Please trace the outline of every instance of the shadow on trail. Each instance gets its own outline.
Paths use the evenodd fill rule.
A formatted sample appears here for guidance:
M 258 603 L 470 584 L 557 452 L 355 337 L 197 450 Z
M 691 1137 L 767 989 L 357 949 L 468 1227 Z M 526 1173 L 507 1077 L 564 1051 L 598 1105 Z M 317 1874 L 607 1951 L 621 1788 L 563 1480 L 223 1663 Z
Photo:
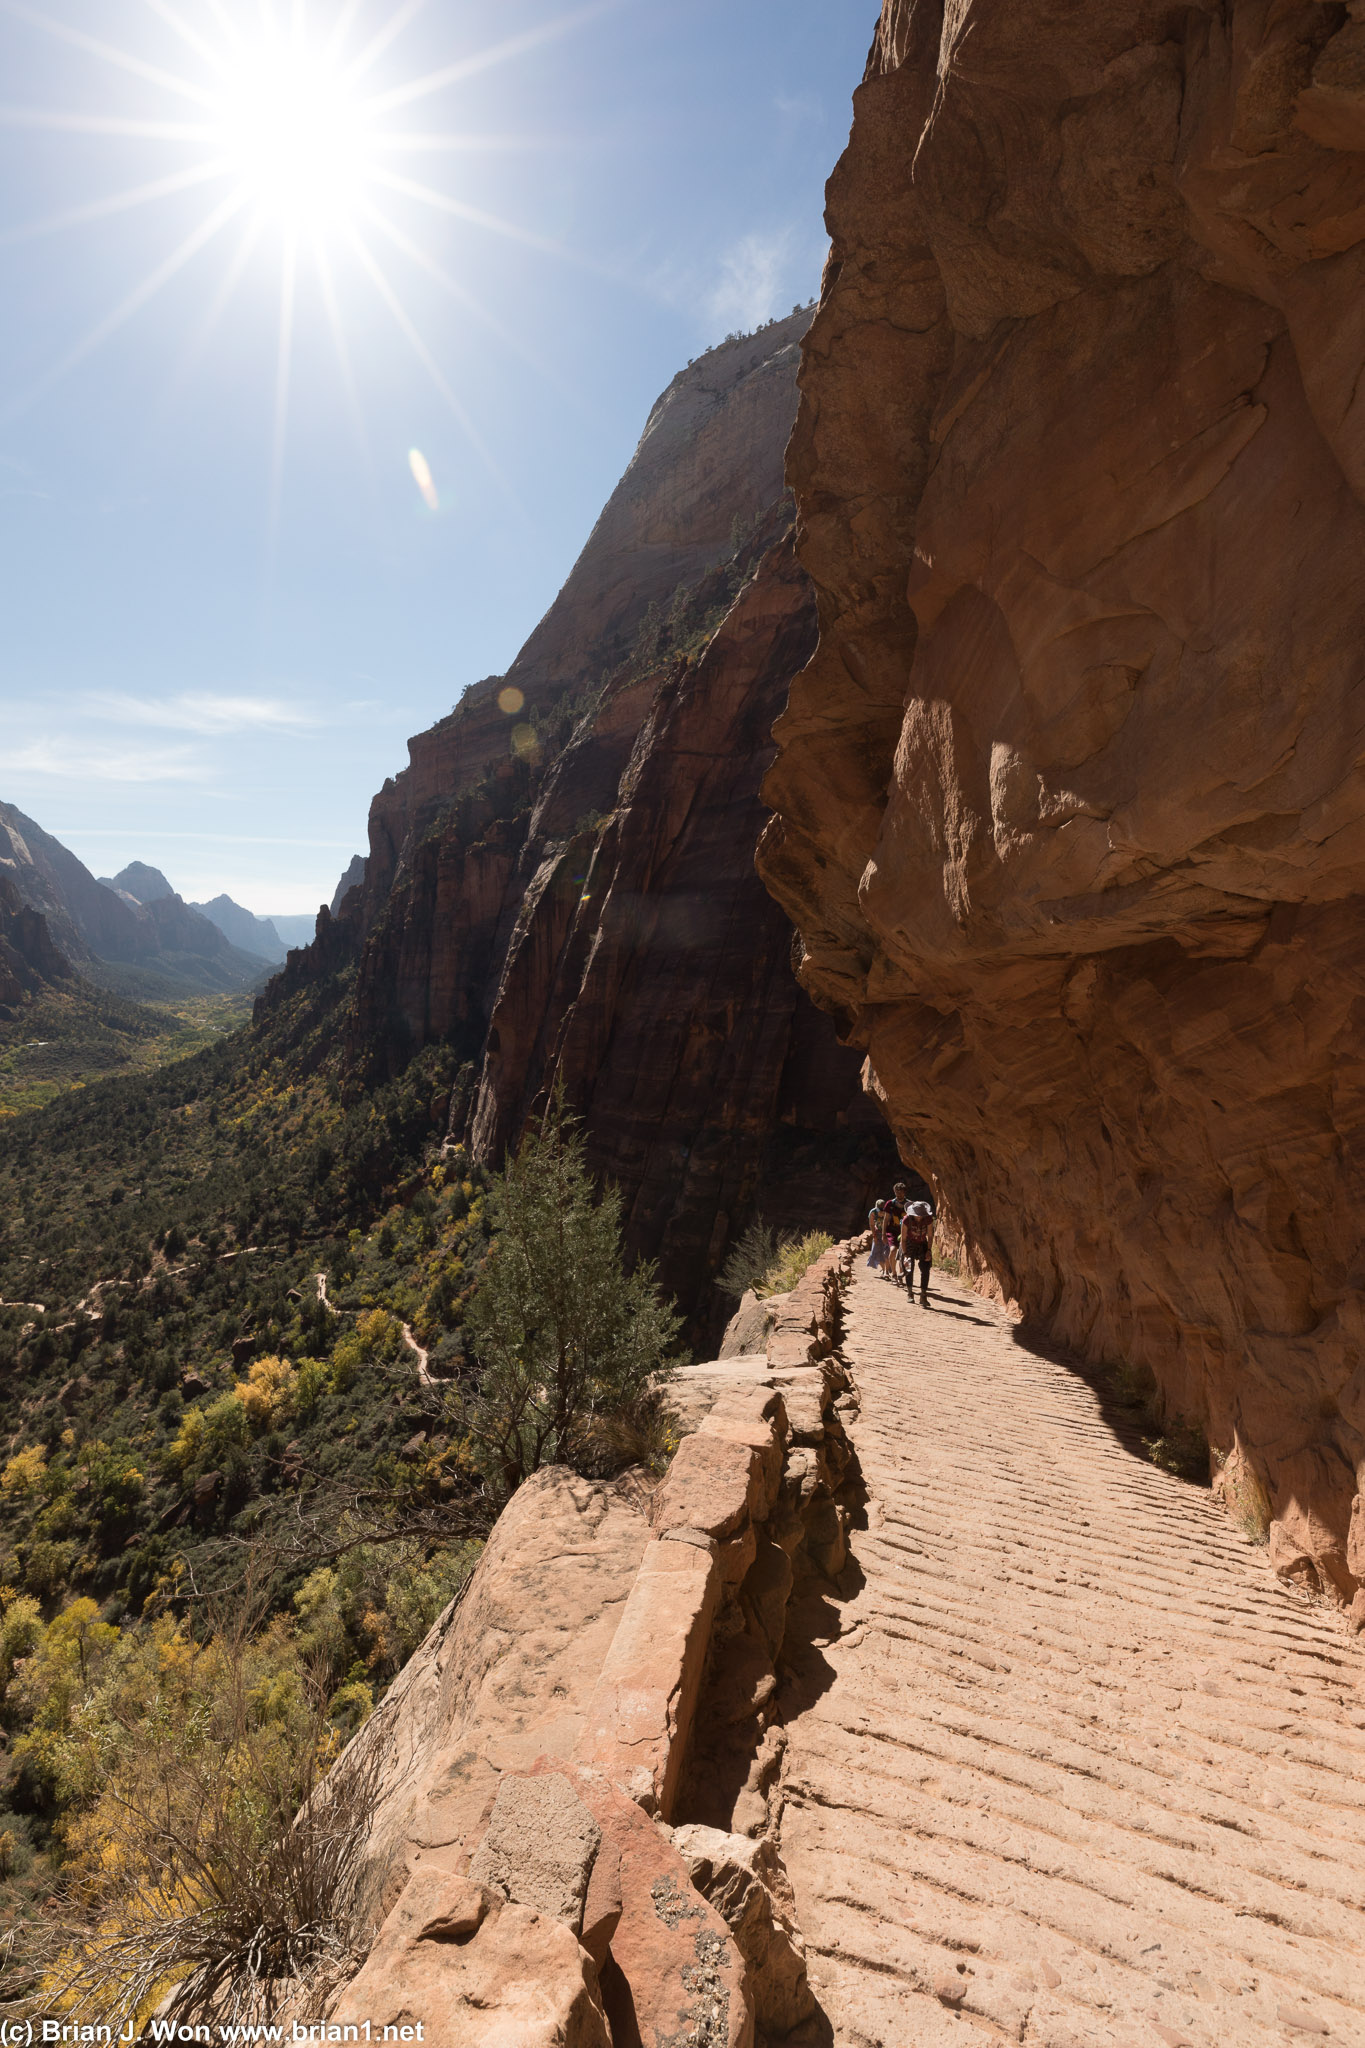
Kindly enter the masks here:
M 927 1298 L 917 1289 L 909 1295 L 898 1283 L 886 1282 L 905 1305 L 907 1312 L 945 1315 L 956 1321 L 969 1323 L 985 1328 L 997 1327 L 995 1319 L 989 1315 L 974 1313 L 964 1305 L 960 1305 L 951 1297 L 931 1286 Z
M 1150 1470 L 1162 1470 L 1167 1476 L 1208 1492 L 1212 1477 L 1176 1471 L 1157 1463 L 1148 1450 L 1148 1443 L 1160 1438 L 1169 1425 L 1141 1399 L 1119 1393 L 1114 1383 L 1113 1368 L 1104 1364 L 1094 1365 L 1051 1338 L 1044 1329 L 1022 1321 L 1011 1332 L 1014 1345 L 1031 1356 L 1058 1367 L 1084 1384 L 1095 1396 L 1101 1419 L 1118 1445 Z

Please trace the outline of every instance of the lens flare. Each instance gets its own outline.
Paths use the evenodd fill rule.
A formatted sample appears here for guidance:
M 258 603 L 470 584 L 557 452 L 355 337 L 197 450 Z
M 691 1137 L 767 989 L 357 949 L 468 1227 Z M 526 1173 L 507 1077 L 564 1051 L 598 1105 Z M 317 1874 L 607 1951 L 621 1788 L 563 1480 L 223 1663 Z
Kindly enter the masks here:
M 499 692 L 497 702 L 500 709 L 505 715 L 514 716 L 522 710 L 524 703 L 524 694 L 517 686 L 508 684 Z
M 420 449 L 414 448 L 409 451 L 408 461 L 411 474 L 424 501 L 432 513 L 440 510 L 439 496 L 429 464 Z

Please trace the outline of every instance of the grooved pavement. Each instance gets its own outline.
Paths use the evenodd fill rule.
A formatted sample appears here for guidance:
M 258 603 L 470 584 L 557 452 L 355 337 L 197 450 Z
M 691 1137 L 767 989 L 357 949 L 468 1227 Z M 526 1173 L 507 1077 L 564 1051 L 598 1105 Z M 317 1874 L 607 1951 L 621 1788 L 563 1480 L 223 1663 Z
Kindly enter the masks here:
M 781 1838 L 815 1986 L 841 2048 L 963 2048 L 1000 2040 L 1052 2048 L 1282 2048 L 1285 2042 L 1365 2043 L 1365 1659 L 1336 1614 L 1281 1585 L 1207 1492 L 1162 1473 L 1121 1445 L 1082 1376 L 1023 1347 L 1007 1314 L 938 1274 L 926 1309 L 858 1264 L 844 1346 L 863 1406 L 850 1428 L 869 1492 L 868 1525 L 851 1543 L 864 1582 L 849 1600 L 806 1603 L 807 1637 L 786 1686 Z

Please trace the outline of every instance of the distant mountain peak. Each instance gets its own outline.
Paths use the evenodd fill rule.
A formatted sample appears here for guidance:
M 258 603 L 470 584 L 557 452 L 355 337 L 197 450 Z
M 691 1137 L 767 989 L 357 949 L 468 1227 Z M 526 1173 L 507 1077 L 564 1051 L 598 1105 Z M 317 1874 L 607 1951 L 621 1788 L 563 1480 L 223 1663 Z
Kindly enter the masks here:
M 114 878 L 100 878 L 105 886 L 110 887 L 144 905 L 177 894 L 171 884 L 159 870 L 139 861 L 134 861 L 126 865 Z
M 64 956 L 86 976 L 137 997 L 158 998 L 191 990 L 202 994 L 256 987 L 266 976 L 267 960 L 232 945 L 219 927 L 182 901 L 159 871 L 136 861 L 107 883 L 98 881 L 74 854 L 13 805 L 0 801 L 0 869 L 16 888 L 22 907 L 42 913 L 48 935 Z
M 275 964 L 283 963 L 287 946 L 271 919 L 256 916 L 224 892 L 209 901 L 190 906 L 210 920 L 237 949 Z

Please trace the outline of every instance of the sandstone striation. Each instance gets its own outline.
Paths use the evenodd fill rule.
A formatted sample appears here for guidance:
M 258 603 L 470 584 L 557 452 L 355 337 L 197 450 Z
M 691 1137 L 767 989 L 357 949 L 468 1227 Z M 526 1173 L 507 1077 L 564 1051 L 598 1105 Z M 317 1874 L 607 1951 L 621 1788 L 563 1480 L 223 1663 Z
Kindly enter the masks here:
M 886 0 L 845 157 L 829 185 L 830 264 L 804 356 L 801 409 L 790 457 L 803 563 L 817 587 L 821 641 L 781 720 L 761 869 L 803 936 L 802 979 L 868 1061 L 903 1154 L 930 1171 L 975 1263 L 1067 1345 L 1151 1371 L 1168 1411 L 1202 1424 L 1238 1511 L 1272 1530 L 1276 1566 L 1349 1601 L 1361 1578 L 1347 1556 L 1347 1525 L 1365 1473 L 1361 1306 L 1365 817 L 1358 762 L 1365 756 L 1365 386 L 1365 68 L 1360 7 L 1239 0 L 1218 7 Z

